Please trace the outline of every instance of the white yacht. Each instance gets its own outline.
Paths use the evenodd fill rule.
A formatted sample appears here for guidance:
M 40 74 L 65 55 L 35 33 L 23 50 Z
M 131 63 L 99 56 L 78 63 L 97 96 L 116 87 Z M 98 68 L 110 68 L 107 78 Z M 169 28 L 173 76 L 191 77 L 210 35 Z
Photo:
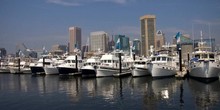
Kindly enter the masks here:
M 14 66 L 9 67 L 10 71 L 10 73 L 16 73 L 14 74 L 19 73 L 31 73 L 31 70 L 29 66 L 29 62 L 27 61 L 21 61 L 19 66 L 17 61 L 17 65 L 16 63 Z
M 102 56 L 100 60 L 101 60 L 101 63 L 97 69 L 97 72 L 96 77 L 102 77 L 109 76 L 113 76 L 113 74 L 116 74 L 120 72 L 120 65 L 119 58 L 116 54 L 118 53 L 108 53 L 104 55 L 102 55 Z M 131 72 L 131 70 L 128 64 L 129 63 L 123 62 L 123 58 L 121 61 L 121 72 L 123 73 L 127 72 Z
M 133 66 L 132 72 L 132 76 L 135 77 L 143 76 L 150 75 L 150 72 L 148 72 L 148 68 L 147 64 L 150 60 L 146 58 L 140 58 L 136 60 L 132 63 L 134 63 Z
M 216 55 L 217 55 L 216 52 L 212 52 L 210 47 L 207 46 L 206 42 L 203 42 L 201 37 L 201 41 L 198 43 L 198 47 L 197 47 L 195 52 L 192 53 L 193 57 L 190 61 L 189 68 L 189 74 L 190 76 L 195 78 L 210 79 L 218 79 L 218 74 L 220 74 L 220 62 Z
M 52 62 L 51 64 L 44 67 L 45 74 L 47 75 L 51 75 L 54 74 L 52 75 L 59 74 L 59 72 L 57 66 L 64 63 L 64 61 L 61 57 L 61 56 L 56 55 L 51 58 Z
M 57 66 L 58 70 L 60 75 L 72 75 L 81 74 L 80 71 L 81 68 L 83 64 L 82 61 L 81 57 L 75 55 L 71 55 L 67 57 L 64 61 L 64 63 Z
M 151 74 L 153 78 L 166 77 L 172 76 L 176 75 L 177 69 L 178 71 L 177 59 L 178 59 L 176 54 L 175 53 L 170 51 L 171 50 L 160 50 L 156 55 L 152 55 L 151 58 L 151 62 L 149 63 L 148 64 L 149 71 Z
M 8 66 L 8 62 L 4 59 L 0 59 L 0 73 L 10 73 L 9 67 Z
M 44 67 L 48 65 L 51 65 L 52 61 L 50 57 L 46 55 L 47 56 L 44 56 L 38 60 L 35 64 L 31 63 L 30 65 L 31 71 L 31 73 L 35 75 L 36 74 L 45 74 Z
M 81 70 L 82 77 L 95 77 L 96 75 L 96 70 L 98 66 L 99 64 L 100 66 L 100 57 L 93 56 L 89 58 L 88 58 L 82 67 Z

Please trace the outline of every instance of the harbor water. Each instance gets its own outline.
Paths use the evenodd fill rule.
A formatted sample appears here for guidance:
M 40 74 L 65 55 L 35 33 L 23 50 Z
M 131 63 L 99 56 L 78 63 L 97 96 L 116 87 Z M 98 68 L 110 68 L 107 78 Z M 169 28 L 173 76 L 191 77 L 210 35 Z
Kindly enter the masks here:
M 0 74 L 0 109 L 3 110 L 98 110 L 102 109 L 109 110 L 144 110 L 142 109 L 151 110 L 160 109 L 164 110 L 171 109 L 183 109 L 187 110 L 196 109 L 209 109 L 220 110 L 220 81 L 218 80 L 209 83 L 205 83 L 192 79 L 179 80 L 175 78 L 152 79 L 150 76 L 142 77 L 138 77 L 134 78 L 130 76 L 121 78 L 108 77 L 98 78 L 83 78 L 79 76 L 67 76 L 53 75 L 33 76 L 30 74 L 6 74 Z

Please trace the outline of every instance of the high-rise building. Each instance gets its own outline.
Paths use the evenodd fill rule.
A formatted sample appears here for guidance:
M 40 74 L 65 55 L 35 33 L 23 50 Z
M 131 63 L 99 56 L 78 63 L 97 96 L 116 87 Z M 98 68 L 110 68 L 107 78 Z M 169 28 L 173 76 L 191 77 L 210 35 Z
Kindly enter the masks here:
M 130 46 L 129 41 L 129 37 L 127 37 L 124 35 L 115 35 L 114 39 L 115 45 L 115 49 L 123 50 L 125 53 L 129 54 L 130 50 L 129 52 Z M 120 45 L 120 47 L 117 46 Z M 118 42 L 119 41 L 121 42 Z
M 81 49 L 81 28 L 77 27 L 70 27 L 69 30 L 69 35 L 70 39 L 69 44 L 69 52 L 72 53 L 73 53 L 75 48 L 82 50 Z
M 0 59 L 6 57 L 7 52 L 5 48 L 0 48 Z
M 109 42 L 109 51 L 113 51 L 115 46 L 114 38 L 113 34 L 112 37 L 110 41 Z
M 155 42 L 156 26 L 156 16 L 154 15 L 146 15 L 141 17 L 140 16 L 141 26 L 141 55 L 148 56 L 150 55 L 150 47 L 152 44 L 155 48 Z
M 104 52 L 108 52 L 108 46 L 109 38 L 107 33 L 103 31 L 99 31 L 95 32 L 91 32 L 90 35 L 90 51 L 94 52 L 98 52 L 96 51 L 100 50 Z
M 141 47 L 141 41 L 138 39 L 134 39 L 133 42 L 132 50 L 134 54 L 135 53 L 136 55 L 140 55 Z
M 165 45 L 165 38 L 164 33 L 160 30 L 158 30 L 156 34 L 155 41 L 155 50 L 161 50 L 163 45 Z

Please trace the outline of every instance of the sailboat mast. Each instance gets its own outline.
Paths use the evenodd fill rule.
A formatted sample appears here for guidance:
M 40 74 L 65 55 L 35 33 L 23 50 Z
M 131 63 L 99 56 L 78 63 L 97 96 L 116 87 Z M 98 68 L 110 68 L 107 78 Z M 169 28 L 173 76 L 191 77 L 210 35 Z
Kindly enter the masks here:
M 209 37 L 210 47 L 212 47 L 212 43 L 211 34 L 210 30 L 211 32 L 210 27 L 210 22 L 209 24 Z M 212 49 L 212 51 L 213 51 L 213 50 Z

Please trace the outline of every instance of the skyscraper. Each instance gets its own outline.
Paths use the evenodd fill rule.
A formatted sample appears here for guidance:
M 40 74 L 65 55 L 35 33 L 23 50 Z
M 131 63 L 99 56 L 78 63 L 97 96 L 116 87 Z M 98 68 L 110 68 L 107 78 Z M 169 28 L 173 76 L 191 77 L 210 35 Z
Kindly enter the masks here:
M 81 28 L 77 27 L 69 27 L 69 35 L 70 39 L 69 44 L 69 52 L 72 53 L 73 53 L 75 48 L 80 49 L 81 49 Z
M 141 55 L 148 56 L 150 55 L 150 47 L 152 44 L 155 48 L 155 42 L 156 26 L 156 16 L 154 15 L 146 15 L 141 17 L 140 16 L 141 26 Z
M 91 32 L 90 35 L 90 51 L 95 52 L 99 50 L 102 50 L 104 52 L 108 52 L 108 46 L 109 38 L 106 32 L 102 31 L 98 31 L 96 32 Z
M 155 50 L 161 50 L 163 45 L 165 45 L 165 38 L 164 33 L 160 30 L 158 30 L 156 34 L 155 41 Z

